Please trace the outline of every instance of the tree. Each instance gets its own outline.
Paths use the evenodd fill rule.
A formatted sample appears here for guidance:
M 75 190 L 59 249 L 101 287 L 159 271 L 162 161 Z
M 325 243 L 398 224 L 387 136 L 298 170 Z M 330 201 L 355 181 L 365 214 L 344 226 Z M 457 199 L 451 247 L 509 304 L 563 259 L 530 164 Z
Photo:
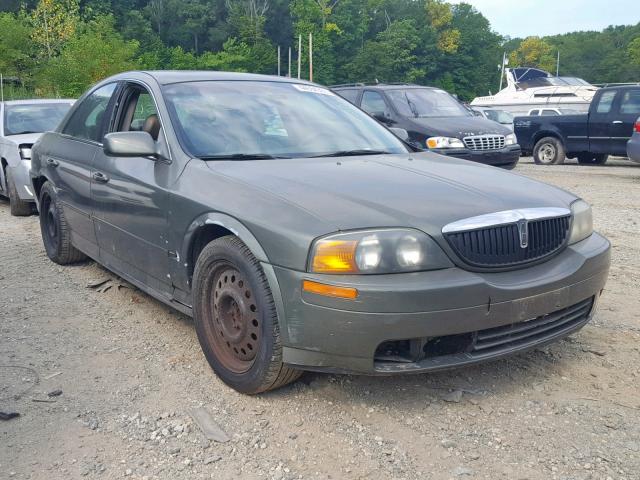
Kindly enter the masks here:
M 75 32 L 79 19 L 79 7 L 78 0 L 40 0 L 37 6 L 31 15 L 32 29 L 31 36 L 34 42 L 39 46 L 41 51 L 49 59 L 56 55 L 60 50 L 65 41 L 72 37 Z
M 66 97 L 77 97 L 90 85 L 111 75 L 138 67 L 135 60 L 138 47 L 137 41 L 127 41 L 114 29 L 114 18 L 110 16 L 100 16 L 90 21 L 79 24 L 76 34 L 66 42 L 59 55 L 49 60 L 40 73 L 38 85 L 44 90 Z
M 636 37 L 629 43 L 628 50 L 628 54 L 631 60 L 635 65 L 640 66 L 640 37 Z
M 539 37 L 533 36 L 525 39 L 515 51 L 510 54 L 509 59 L 511 65 L 517 66 L 538 68 L 549 71 L 555 71 L 556 59 L 553 53 L 553 47 L 546 41 Z
M 438 0 L 426 0 L 425 7 L 428 19 L 433 29 L 437 32 L 438 38 L 437 46 L 440 51 L 451 54 L 456 52 L 458 48 L 460 39 L 460 32 L 456 29 L 451 27 L 453 17 L 452 6 L 448 3 Z
M 24 15 L 5 13 L 0 13 L 0 72 L 5 76 L 23 77 L 27 75 L 31 72 L 32 64 L 31 57 L 33 46 L 30 35 L 30 28 Z

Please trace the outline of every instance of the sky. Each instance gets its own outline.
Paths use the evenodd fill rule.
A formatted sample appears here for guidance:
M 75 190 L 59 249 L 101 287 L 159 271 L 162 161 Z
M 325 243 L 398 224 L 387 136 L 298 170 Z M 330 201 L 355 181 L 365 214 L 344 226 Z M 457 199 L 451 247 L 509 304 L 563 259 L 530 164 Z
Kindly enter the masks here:
M 464 0 L 465 3 L 471 4 L 485 16 L 491 23 L 493 30 L 500 34 L 512 37 L 542 36 L 558 34 L 582 30 L 601 30 L 610 25 L 618 25 L 637 24 L 640 20 L 640 9 L 637 0 Z M 451 3 L 462 3 L 458 0 L 455 0 Z

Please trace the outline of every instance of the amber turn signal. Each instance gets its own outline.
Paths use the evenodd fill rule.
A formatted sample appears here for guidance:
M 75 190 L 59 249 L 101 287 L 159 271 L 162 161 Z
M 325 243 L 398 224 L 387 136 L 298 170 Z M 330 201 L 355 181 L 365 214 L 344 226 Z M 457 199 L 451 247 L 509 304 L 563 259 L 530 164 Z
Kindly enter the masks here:
M 353 299 L 357 298 L 358 292 L 356 288 L 342 287 L 329 285 L 308 280 L 303 280 L 303 290 L 306 292 L 327 296 L 340 298 Z
M 312 271 L 318 273 L 357 273 L 358 270 L 355 259 L 355 255 L 358 242 L 351 240 L 347 241 L 343 240 L 321 240 L 317 245 L 313 259 L 312 266 Z

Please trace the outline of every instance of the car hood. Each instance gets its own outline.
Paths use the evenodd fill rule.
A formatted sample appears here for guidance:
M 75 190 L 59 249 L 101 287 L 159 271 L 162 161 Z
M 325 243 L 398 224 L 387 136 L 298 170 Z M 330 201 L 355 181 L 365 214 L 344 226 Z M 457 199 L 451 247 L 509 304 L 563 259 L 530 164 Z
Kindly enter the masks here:
M 43 133 L 28 133 L 30 134 L 25 134 L 11 135 L 5 136 L 6 139 L 13 142 L 17 145 L 24 144 L 34 144 L 40 137 Z
M 507 135 L 512 133 L 508 128 L 496 122 L 481 117 L 473 116 L 467 117 L 434 117 L 410 118 L 409 121 L 414 124 L 417 130 L 425 130 L 429 136 L 440 136 L 460 138 L 477 135 L 492 134 Z
M 273 213 L 275 223 L 278 216 L 290 218 L 294 209 L 304 210 L 326 224 L 327 233 L 340 230 L 380 227 L 414 227 L 435 236 L 439 235 L 443 226 L 450 222 L 486 213 L 529 207 L 568 207 L 576 197 L 560 189 L 496 168 L 427 152 L 423 153 L 334 158 L 267 160 L 244 162 L 207 162 L 210 169 L 263 194 L 279 197 L 283 200 L 281 210 Z

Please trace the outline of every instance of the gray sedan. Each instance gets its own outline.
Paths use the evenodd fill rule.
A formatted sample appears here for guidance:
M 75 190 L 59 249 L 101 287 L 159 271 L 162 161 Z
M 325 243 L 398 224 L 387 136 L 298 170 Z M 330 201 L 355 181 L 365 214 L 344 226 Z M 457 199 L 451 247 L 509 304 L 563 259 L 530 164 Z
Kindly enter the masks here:
M 640 162 L 640 119 L 639 117 L 634 126 L 634 131 L 632 135 L 627 144 L 627 155 L 630 160 L 636 162 Z
M 593 230 L 590 205 L 570 193 L 511 173 L 437 154 L 415 152 L 361 110 L 321 86 L 286 78 L 214 72 L 132 72 L 108 78 L 85 93 L 56 132 L 46 133 L 33 148 L 32 183 L 39 203 L 41 232 L 48 257 L 62 265 L 93 258 L 154 297 L 194 317 L 197 335 L 208 362 L 224 382 L 241 392 L 256 393 L 294 382 L 302 370 L 386 374 L 433 371 L 498 358 L 559 339 L 583 327 L 591 319 L 607 278 L 610 261 L 610 242 Z
M 10 199 L 10 213 L 15 216 L 22 216 L 31 214 L 34 200 L 31 189 L 29 173 L 31 158 L 31 148 L 43 132 L 54 129 L 72 106 L 73 100 L 41 99 L 0 102 L 0 157 L 1 161 L 0 176 L 0 194 Z

